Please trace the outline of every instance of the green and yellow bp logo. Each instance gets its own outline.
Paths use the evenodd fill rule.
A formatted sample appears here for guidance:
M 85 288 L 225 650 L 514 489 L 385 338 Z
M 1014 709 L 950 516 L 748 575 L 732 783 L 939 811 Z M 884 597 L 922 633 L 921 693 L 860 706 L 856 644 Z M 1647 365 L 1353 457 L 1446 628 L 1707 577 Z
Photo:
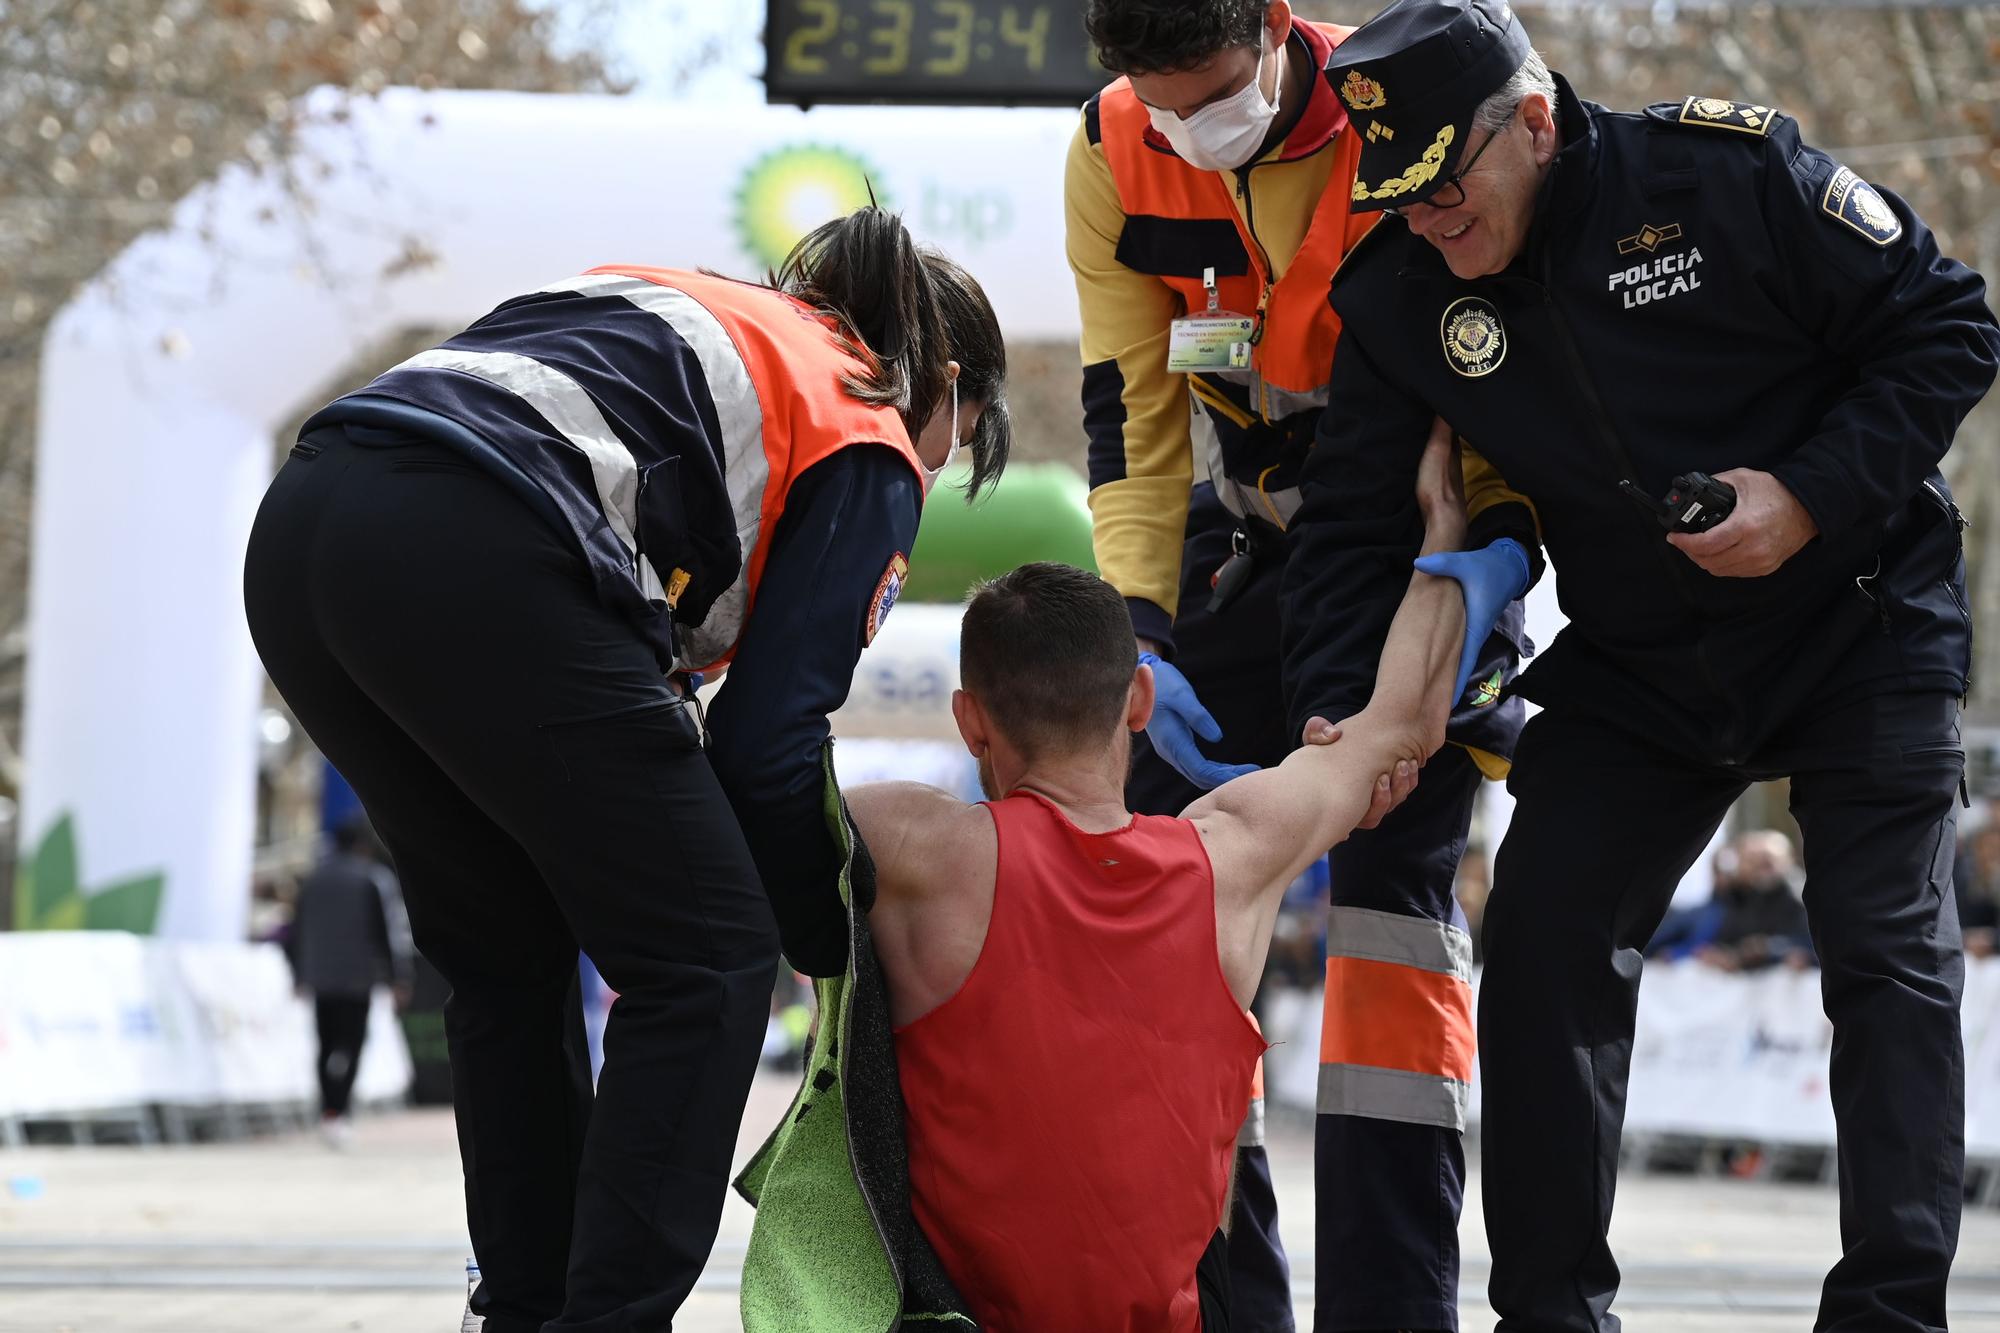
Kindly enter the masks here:
M 743 247 L 762 267 L 776 268 L 800 239 L 819 225 L 869 204 L 872 184 L 875 203 L 889 205 L 879 174 L 863 157 L 840 147 L 821 145 L 789 145 L 764 154 L 746 170 L 737 194 L 736 224 Z

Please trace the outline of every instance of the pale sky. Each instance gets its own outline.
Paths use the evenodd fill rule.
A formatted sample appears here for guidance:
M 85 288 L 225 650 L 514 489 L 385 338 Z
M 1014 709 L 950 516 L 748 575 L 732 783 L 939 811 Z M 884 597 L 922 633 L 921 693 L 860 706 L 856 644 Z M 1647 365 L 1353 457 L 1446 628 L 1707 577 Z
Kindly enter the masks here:
M 611 58 L 615 74 L 635 80 L 634 96 L 665 98 L 689 97 L 722 102 L 761 102 L 763 98 L 761 29 L 764 11 L 762 0 L 619 0 L 617 17 L 599 48 Z M 689 52 L 708 42 L 719 42 L 725 50 L 722 62 L 697 73 L 683 90 L 677 86 L 679 73 L 689 60 Z M 582 12 L 587 6 L 579 0 L 541 0 L 546 7 L 558 13 Z

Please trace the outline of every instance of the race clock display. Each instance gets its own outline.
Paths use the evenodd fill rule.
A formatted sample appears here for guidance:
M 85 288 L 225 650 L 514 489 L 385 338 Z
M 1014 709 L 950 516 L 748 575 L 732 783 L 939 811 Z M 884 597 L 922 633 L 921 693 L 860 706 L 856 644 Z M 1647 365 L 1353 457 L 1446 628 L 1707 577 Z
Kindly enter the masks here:
M 771 0 L 766 24 L 767 100 L 774 103 L 865 102 L 1080 105 L 1111 78 L 1095 61 L 1082 22 L 1081 0 Z

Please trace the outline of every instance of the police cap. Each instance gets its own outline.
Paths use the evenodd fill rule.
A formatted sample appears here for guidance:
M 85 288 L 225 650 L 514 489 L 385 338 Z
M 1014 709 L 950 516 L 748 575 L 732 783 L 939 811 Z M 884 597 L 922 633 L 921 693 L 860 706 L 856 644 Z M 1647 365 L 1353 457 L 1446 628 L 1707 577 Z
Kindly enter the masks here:
M 1515 74 L 1532 50 L 1526 32 L 1507 0 L 1398 0 L 1355 31 L 1333 51 L 1327 68 L 1362 144 L 1352 198 L 1355 211 L 1370 211 L 1419 203 L 1440 188 L 1462 153 L 1478 106 Z

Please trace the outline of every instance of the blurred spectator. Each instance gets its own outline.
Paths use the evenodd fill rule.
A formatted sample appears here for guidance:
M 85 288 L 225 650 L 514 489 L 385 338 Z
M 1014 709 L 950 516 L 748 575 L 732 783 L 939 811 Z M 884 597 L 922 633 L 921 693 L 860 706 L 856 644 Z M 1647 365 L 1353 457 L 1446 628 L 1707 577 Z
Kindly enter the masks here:
M 1264 984 L 1260 989 L 1260 1005 L 1266 988 L 1285 987 L 1310 990 L 1322 984 L 1325 976 L 1327 922 L 1330 884 L 1328 862 L 1323 858 L 1309 866 L 1288 889 L 1280 906 L 1267 959 Z
M 2000 824 L 1990 822 L 1961 839 L 1954 872 L 1954 883 L 1966 955 L 1973 957 L 1992 957 L 2000 947 Z
M 332 851 L 302 883 L 286 948 L 299 993 L 313 999 L 319 1045 L 318 1072 L 321 1094 L 322 1134 L 331 1147 L 344 1148 L 351 1140 L 350 1099 L 366 1034 L 372 989 L 379 983 L 393 982 L 399 1004 L 408 1002 L 412 974 L 413 950 L 397 884 L 366 822 L 357 818 L 335 828 Z
M 1735 842 L 1727 842 L 1717 849 L 1711 863 L 1711 898 L 1698 906 L 1670 909 L 1644 950 L 1646 957 L 1672 961 L 1687 957 L 1711 942 L 1719 931 L 1727 900 L 1737 883 L 1739 858 Z
M 1474 964 L 1483 963 L 1483 914 L 1491 884 L 1491 864 L 1482 844 L 1475 842 L 1468 845 L 1460 862 L 1454 887 L 1455 897 L 1464 919 L 1464 926 L 1472 941 Z
M 802 1070 L 814 1023 L 814 998 L 809 979 L 787 968 L 781 968 L 775 985 L 761 1058 L 766 1065 L 777 1069 Z
M 288 940 L 293 909 L 279 880 L 271 875 L 259 875 L 253 878 L 249 914 L 246 931 L 247 937 L 254 942 L 274 942 L 284 946 Z
M 1711 900 L 1700 907 L 1669 913 L 1646 950 L 1648 956 L 1675 959 L 1691 956 L 1725 971 L 1751 971 L 1781 963 L 1801 968 L 1814 962 L 1805 909 L 1799 894 L 1799 872 L 1791 840 L 1777 830 L 1760 830 L 1741 834 L 1718 851 L 1713 866 L 1714 891 Z
M 1716 895 L 1723 907 L 1715 936 L 1695 953 L 1706 964 L 1728 971 L 1751 971 L 1781 963 L 1807 967 L 1814 961 L 1806 914 L 1799 892 L 1799 873 L 1791 840 L 1774 829 L 1743 834 L 1733 843 L 1737 854 L 1734 883 Z

